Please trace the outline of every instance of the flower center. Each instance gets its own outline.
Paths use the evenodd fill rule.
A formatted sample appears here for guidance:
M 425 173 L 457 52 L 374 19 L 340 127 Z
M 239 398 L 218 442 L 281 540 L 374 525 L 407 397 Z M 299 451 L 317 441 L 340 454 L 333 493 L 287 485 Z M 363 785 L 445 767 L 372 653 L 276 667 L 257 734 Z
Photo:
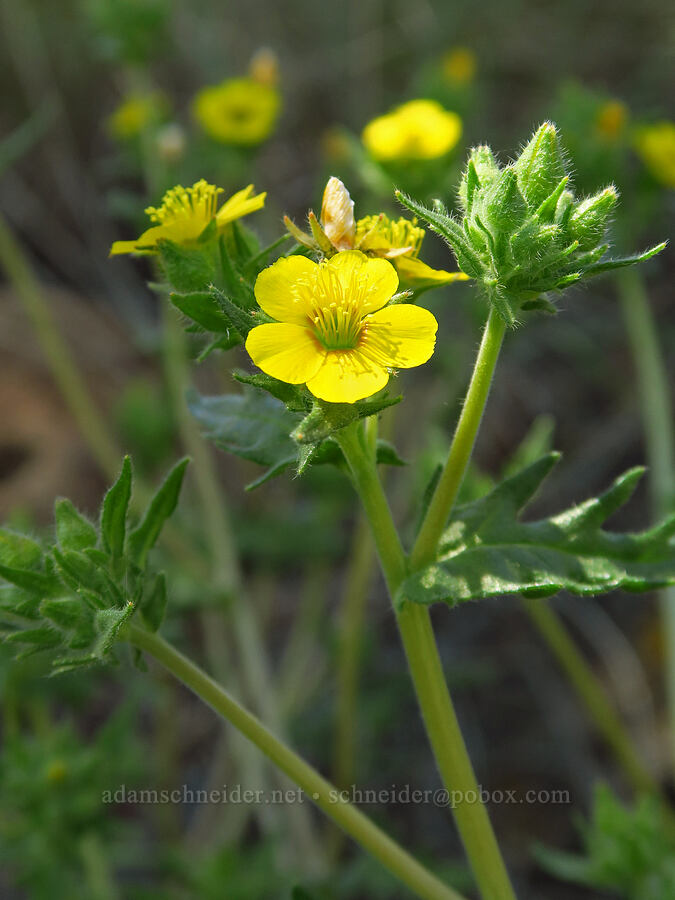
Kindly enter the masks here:
M 393 249 L 411 247 L 410 256 L 417 256 L 425 233 L 423 229 L 416 225 L 416 220 L 411 221 L 402 217 L 397 220 L 392 220 L 383 213 L 378 216 L 367 216 L 357 222 L 356 229 L 356 246 L 365 252 L 387 251 Z
M 364 329 L 364 302 L 371 286 L 356 271 L 352 271 L 348 276 L 322 264 L 310 289 L 310 324 L 316 338 L 326 350 L 344 350 L 355 349 L 358 345 Z
M 179 185 L 166 192 L 159 207 L 148 207 L 145 211 L 153 222 L 164 225 L 180 220 L 196 220 L 203 221 L 206 226 L 216 214 L 219 194 L 223 192 L 223 188 L 218 188 L 202 179 L 189 188 L 185 188 Z

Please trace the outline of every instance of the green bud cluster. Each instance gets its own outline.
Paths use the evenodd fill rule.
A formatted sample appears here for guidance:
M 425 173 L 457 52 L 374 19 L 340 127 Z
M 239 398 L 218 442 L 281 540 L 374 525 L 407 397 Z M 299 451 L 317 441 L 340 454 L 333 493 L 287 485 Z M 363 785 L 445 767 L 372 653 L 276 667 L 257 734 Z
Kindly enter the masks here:
M 439 200 L 432 210 L 397 192 L 400 201 L 422 219 L 450 245 L 462 270 L 481 284 L 490 302 L 508 325 L 515 326 L 519 310 L 542 309 L 553 312 L 555 308 L 545 294 L 555 292 L 589 277 L 646 259 L 662 250 L 665 243 L 636 256 L 618 259 L 604 258 L 610 246 L 603 241 L 619 195 L 613 185 L 590 197 L 577 199 L 574 195 L 556 127 L 548 121 L 538 128 L 515 162 L 500 167 L 488 145 L 472 148 L 459 188 L 459 201 L 463 214 L 461 221 L 451 215 Z

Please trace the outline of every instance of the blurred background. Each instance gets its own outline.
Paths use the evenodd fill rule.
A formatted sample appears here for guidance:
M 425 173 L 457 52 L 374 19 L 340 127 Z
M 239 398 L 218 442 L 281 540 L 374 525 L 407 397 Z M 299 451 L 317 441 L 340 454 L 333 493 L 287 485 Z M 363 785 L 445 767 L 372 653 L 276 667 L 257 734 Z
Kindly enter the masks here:
M 113 467 L 85 436 L 63 391 L 63 351 L 84 377 L 94 407 L 146 480 L 155 482 L 181 452 L 181 411 L 166 363 L 167 323 L 147 260 L 107 257 L 113 240 L 134 238 L 149 225 L 143 210 L 172 186 L 207 179 L 231 194 L 250 183 L 267 194 L 266 208 L 248 221 L 266 245 L 282 235 L 284 212 L 303 228 L 309 208 L 319 211 L 326 178 L 336 174 L 349 186 L 358 216 L 397 211 L 394 185 L 426 200 L 440 195 L 450 207 L 468 147 L 488 142 L 505 163 L 545 118 L 559 124 L 578 192 L 590 193 L 613 181 L 623 194 L 613 236 L 619 250 L 631 253 L 670 236 L 675 182 L 675 15 L 666 0 L 581 3 L 351 0 L 345 3 L 191 0 L 0 0 L 0 349 L 0 517 L 13 526 L 35 532 L 51 527 L 53 498 L 64 494 L 93 516 Z M 102 792 L 128 788 L 275 784 L 265 766 L 187 694 L 155 673 L 153 682 L 125 664 L 117 671 L 42 681 L 40 664 L 29 660 L 12 669 L 0 647 L 4 748 L 0 768 L 0 893 L 7 898 L 396 898 L 403 895 L 388 875 L 339 838 L 306 804 L 261 811 L 240 805 L 101 803 Z M 353 552 L 368 540 L 340 474 L 322 466 L 299 482 L 287 476 L 244 494 L 261 470 L 214 450 L 211 459 L 225 493 L 246 579 L 248 608 L 262 633 L 263 655 L 252 660 L 232 636 L 230 613 L 202 596 L 198 580 L 164 553 L 175 570 L 168 633 L 262 713 L 269 707 L 294 745 L 324 771 L 364 788 L 438 787 L 382 582 L 367 549 L 355 565 Z M 670 386 L 675 368 L 675 311 L 673 250 L 668 249 L 631 280 L 608 278 L 563 295 L 559 317 L 537 316 L 507 338 L 464 496 L 478 496 L 512 464 L 553 447 L 565 455 L 531 513 L 545 515 L 603 489 L 621 470 L 648 461 L 641 396 L 627 309 L 636 293 L 647 296 Z M 631 895 L 607 882 L 607 892 L 560 880 L 534 844 L 582 853 L 575 817 L 591 816 L 595 784 L 603 780 L 630 807 L 634 795 L 516 598 L 434 613 L 443 658 L 480 783 L 489 791 L 568 791 L 569 803 L 495 804 L 490 811 L 521 897 L 541 900 Z M 663 644 L 656 597 L 615 594 L 594 601 L 562 596 L 552 601 L 627 723 L 653 777 L 673 794 L 664 695 Z M 381 426 L 410 466 L 386 472 L 396 516 L 411 533 L 418 511 L 415 505 L 452 433 L 486 312 L 469 284 L 451 284 L 423 295 L 442 327 L 433 363 L 404 377 L 405 403 L 385 415 Z M 411 99 L 431 99 L 457 116 L 462 130 L 437 159 L 388 159 L 361 138 L 365 125 Z M 365 810 L 468 895 L 472 888 L 449 812 L 429 804 L 394 803 Z M 338 658 L 346 604 L 355 577 L 366 602 L 359 642 L 357 715 L 352 736 L 337 738 Z M 196 364 L 205 346 L 198 335 L 189 344 L 191 381 L 204 393 L 234 392 L 230 369 L 250 365 L 242 351 L 215 352 Z M 613 524 L 620 530 L 646 527 L 660 504 L 647 479 Z M 433 267 L 455 268 L 441 241 L 429 234 L 421 256 Z M 200 513 L 189 493 L 181 522 L 200 547 Z M 261 693 L 239 684 L 241 668 L 259 670 Z

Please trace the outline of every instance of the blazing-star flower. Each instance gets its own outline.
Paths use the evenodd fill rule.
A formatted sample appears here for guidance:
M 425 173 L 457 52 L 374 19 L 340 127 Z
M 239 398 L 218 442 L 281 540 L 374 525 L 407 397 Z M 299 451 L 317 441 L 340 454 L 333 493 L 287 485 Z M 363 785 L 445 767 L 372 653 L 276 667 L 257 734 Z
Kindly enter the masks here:
M 129 241 L 115 241 L 110 252 L 111 256 L 128 253 L 156 252 L 159 241 L 166 239 L 185 246 L 194 244 L 207 227 L 215 220 L 217 230 L 221 231 L 228 224 L 263 207 L 267 193 L 253 194 L 253 184 L 234 194 L 218 210 L 218 197 L 224 190 L 208 183 L 202 179 L 188 189 L 179 185 L 166 192 L 159 207 L 148 207 L 145 211 L 155 225 L 143 232 L 138 239 Z
M 671 121 L 664 121 L 641 127 L 637 132 L 634 140 L 635 148 L 645 164 L 655 178 L 667 187 L 675 188 L 675 123 Z
M 458 115 L 445 109 L 437 101 L 422 99 L 407 102 L 387 114 L 372 120 L 365 128 L 362 135 L 363 142 L 372 157 L 382 162 L 401 162 L 413 160 L 428 160 L 443 156 L 455 146 L 462 133 L 462 122 Z
M 118 140 L 129 140 L 138 136 L 150 125 L 158 123 L 166 112 L 168 105 L 166 97 L 159 92 L 129 95 L 113 112 L 106 121 L 107 131 Z
M 255 283 L 255 296 L 262 310 L 276 321 L 253 328 L 248 334 L 246 348 L 254 363 L 268 375 L 291 384 L 306 384 L 312 395 L 329 402 L 353 403 L 377 392 L 386 385 L 393 369 L 415 367 L 427 361 L 434 351 L 437 322 L 429 310 L 409 304 L 387 305 L 399 286 L 395 268 L 387 260 L 370 258 L 358 251 L 351 250 L 339 253 L 319 264 L 299 255 L 282 258 L 260 273 Z
M 253 146 L 261 143 L 269 137 L 275 125 L 280 109 L 280 94 L 273 85 L 263 83 L 253 78 L 238 78 L 228 80 L 217 86 L 205 87 L 196 94 L 193 103 L 193 114 L 205 133 L 213 139 L 222 143 L 245 146 Z
M 326 255 L 346 250 L 357 249 L 370 256 L 381 257 L 391 260 L 404 284 L 413 288 L 427 287 L 468 279 L 464 273 L 433 269 L 417 258 L 425 233 L 414 221 L 403 218 L 392 220 L 384 214 L 365 217 L 356 221 L 354 215 L 354 204 L 346 187 L 340 179 L 331 175 L 324 191 L 321 213 L 318 222 L 312 212 L 309 216 L 313 234 L 309 235 L 297 228 L 287 216 L 284 220 L 289 231 L 301 244 Z

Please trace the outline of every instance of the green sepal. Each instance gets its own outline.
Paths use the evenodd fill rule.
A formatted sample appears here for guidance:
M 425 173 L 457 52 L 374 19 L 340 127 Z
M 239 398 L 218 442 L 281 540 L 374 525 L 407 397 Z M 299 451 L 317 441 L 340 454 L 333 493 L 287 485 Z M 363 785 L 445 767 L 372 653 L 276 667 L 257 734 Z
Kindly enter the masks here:
M 60 498 L 55 501 L 54 511 L 55 525 L 57 541 L 64 550 L 80 550 L 96 546 L 98 535 L 96 527 L 77 510 L 70 500 L 64 498 Z
M 675 551 L 671 542 L 675 529 L 675 514 L 647 531 L 634 534 L 620 534 L 603 530 L 604 521 L 629 499 L 642 473 L 642 469 L 633 469 L 618 478 L 607 492 L 559 514 L 539 521 L 523 523 L 519 516 L 559 458 L 558 454 L 548 454 L 500 484 L 487 496 L 458 508 L 454 517 L 441 539 L 437 562 L 406 579 L 397 596 L 397 603 L 414 602 L 425 604 L 444 602 L 452 606 L 464 601 L 516 593 L 535 596 L 547 596 L 563 590 L 582 595 L 593 595 L 621 588 L 633 591 L 644 591 L 675 583 Z
M 292 433 L 293 439 L 299 444 L 316 444 L 331 436 L 354 421 L 374 415 L 393 405 L 399 404 L 403 396 L 391 397 L 387 394 L 358 401 L 352 404 L 342 403 L 330 403 L 316 399 L 312 410 L 299 424 Z
M 586 271 L 586 275 L 593 276 L 617 269 L 633 265 L 650 259 L 664 250 L 668 242 L 665 241 L 643 252 L 630 256 L 610 259 L 590 265 Z
M 545 122 L 536 131 L 517 159 L 515 167 L 521 192 L 531 207 L 537 209 L 554 190 L 566 173 L 565 166 L 556 126 L 550 122 Z
M 188 248 L 168 240 L 160 240 L 158 245 L 162 266 L 167 278 L 170 283 L 178 292 L 187 293 L 206 289 L 216 279 L 216 271 L 214 261 L 210 249 L 205 246 L 201 248 Z
M 312 403 L 307 393 L 301 387 L 283 382 L 264 373 L 249 374 L 241 370 L 234 370 L 232 374 L 236 381 L 262 389 L 283 402 L 290 411 L 307 412 L 311 407 Z
M 218 334 L 223 333 L 229 334 L 233 329 L 232 322 L 223 312 L 210 291 L 196 291 L 188 293 L 170 293 L 170 301 L 179 311 L 205 330 Z
M 209 290 L 220 310 L 229 321 L 234 329 L 244 338 L 245 338 L 253 327 L 266 321 L 260 313 L 251 312 L 247 309 L 240 307 L 218 288 L 212 286 Z
M 511 165 L 502 170 L 500 177 L 486 193 L 482 206 L 486 225 L 495 234 L 512 231 L 520 226 L 524 221 L 527 215 L 527 205 L 519 189 L 518 180 L 515 169 Z
M 117 480 L 106 493 L 102 504 L 100 520 L 100 530 L 104 548 L 110 553 L 113 559 L 120 558 L 123 553 L 125 541 L 127 516 L 132 487 L 132 478 L 131 461 L 129 456 L 125 456 L 121 472 Z
M 128 556 L 139 568 L 144 569 L 146 564 L 148 554 L 156 542 L 163 528 L 166 521 L 173 513 L 177 505 L 186 468 L 189 462 L 189 458 L 184 458 L 170 471 L 165 480 L 153 497 L 139 525 L 130 533 L 128 543 Z
M 219 244 L 219 254 L 221 273 L 225 290 L 225 294 L 230 296 L 236 307 L 245 310 L 252 310 L 256 306 L 253 287 L 235 261 L 234 256 L 227 250 L 228 242 L 222 235 Z

